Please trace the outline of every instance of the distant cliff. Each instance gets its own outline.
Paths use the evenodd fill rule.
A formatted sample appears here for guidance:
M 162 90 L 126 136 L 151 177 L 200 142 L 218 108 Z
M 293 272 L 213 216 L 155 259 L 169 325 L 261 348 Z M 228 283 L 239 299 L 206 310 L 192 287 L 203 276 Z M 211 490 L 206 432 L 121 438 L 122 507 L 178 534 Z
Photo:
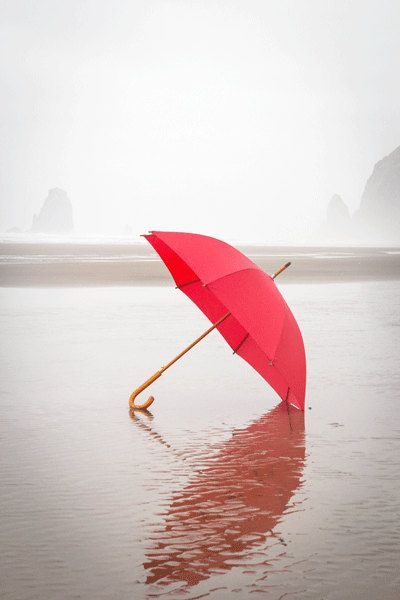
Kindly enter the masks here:
M 400 241 L 400 146 L 376 164 L 366 184 L 361 200 L 360 207 L 354 215 L 354 231 L 357 238 L 368 240 L 393 242 Z
M 72 232 L 74 227 L 73 222 L 72 205 L 65 191 L 58 188 L 54 188 L 49 190 L 47 198 L 46 198 L 38 215 L 34 215 L 31 230 L 32 232 L 51 233 L 68 233 Z

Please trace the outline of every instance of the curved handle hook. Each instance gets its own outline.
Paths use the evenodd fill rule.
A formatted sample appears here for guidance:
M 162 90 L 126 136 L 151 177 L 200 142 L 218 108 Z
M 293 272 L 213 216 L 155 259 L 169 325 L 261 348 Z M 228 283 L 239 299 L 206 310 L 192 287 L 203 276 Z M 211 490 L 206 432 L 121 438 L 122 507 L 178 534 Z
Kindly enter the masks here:
M 152 383 L 162 375 L 162 373 L 176 362 L 220 324 L 228 317 L 231 316 L 229 312 L 224 315 L 215 323 L 193 342 L 164 366 L 132 393 L 129 399 L 129 405 L 131 410 L 139 409 L 140 410 L 145 410 L 154 402 L 154 397 L 150 396 L 144 404 L 135 404 L 135 398 Z
M 145 410 L 152 404 L 154 400 L 154 396 L 150 396 L 144 403 L 140 404 L 135 404 L 135 400 L 138 395 L 149 386 L 162 375 L 163 371 L 164 370 L 160 370 L 147 380 L 133 392 L 129 398 L 129 406 L 132 411 L 136 409 L 141 410 Z

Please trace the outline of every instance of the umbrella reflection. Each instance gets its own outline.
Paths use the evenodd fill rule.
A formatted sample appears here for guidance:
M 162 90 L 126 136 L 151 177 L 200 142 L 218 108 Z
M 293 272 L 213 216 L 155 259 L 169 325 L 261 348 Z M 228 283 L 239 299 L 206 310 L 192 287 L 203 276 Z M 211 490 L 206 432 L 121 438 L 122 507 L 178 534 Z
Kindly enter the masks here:
M 221 445 L 220 449 L 199 467 L 192 479 L 183 489 L 175 493 L 165 517 L 165 525 L 152 536 L 154 547 L 148 551 L 144 565 L 148 572 L 147 583 L 169 584 L 177 581 L 193 586 L 213 574 L 229 570 L 236 564 L 245 562 L 247 553 L 262 545 L 283 516 L 292 496 L 300 486 L 305 457 L 304 434 L 304 413 L 291 409 L 288 415 L 286 403 L 282 403 L 246 428 L 235 430 L 231 438 Z

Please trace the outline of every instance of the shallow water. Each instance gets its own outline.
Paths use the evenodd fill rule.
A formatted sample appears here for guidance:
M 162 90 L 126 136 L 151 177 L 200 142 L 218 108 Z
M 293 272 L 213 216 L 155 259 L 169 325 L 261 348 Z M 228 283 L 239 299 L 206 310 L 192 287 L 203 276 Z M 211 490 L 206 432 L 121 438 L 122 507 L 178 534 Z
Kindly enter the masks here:
M 208 322 L 184 296 L 169 288 L 103 288 L 1 289 L 0 490 L 1 594 L 8 600 L 70 598 L 245 598 L 254 596 L 299 599 L 398 598 L 400 586 L 400 413 L 399 408 L 400 282 L 359 283 L 280 286 L 302 328 L 307 352 L 309 374 L 305 423 L 294 409 L 289 414 L 263 380 L 231 351 L 216 331 L 154 384 L 152 415 L 129 416 L 126 399 L 131 391 L 207 327 Z

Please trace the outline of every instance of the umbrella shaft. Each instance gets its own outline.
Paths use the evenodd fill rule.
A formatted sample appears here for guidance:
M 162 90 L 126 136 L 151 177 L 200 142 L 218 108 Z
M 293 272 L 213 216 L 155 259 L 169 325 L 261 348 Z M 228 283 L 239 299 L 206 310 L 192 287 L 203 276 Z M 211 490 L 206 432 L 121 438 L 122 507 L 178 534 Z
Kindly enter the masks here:
M 224 321 L 232 313 L 228 312 L 216 322 L 200 336 L 196 339 L 188 346 L 168 363 L 159 370 L 163 372 L 171 366 L 178 360 L 198 343 L 203 339 Z

